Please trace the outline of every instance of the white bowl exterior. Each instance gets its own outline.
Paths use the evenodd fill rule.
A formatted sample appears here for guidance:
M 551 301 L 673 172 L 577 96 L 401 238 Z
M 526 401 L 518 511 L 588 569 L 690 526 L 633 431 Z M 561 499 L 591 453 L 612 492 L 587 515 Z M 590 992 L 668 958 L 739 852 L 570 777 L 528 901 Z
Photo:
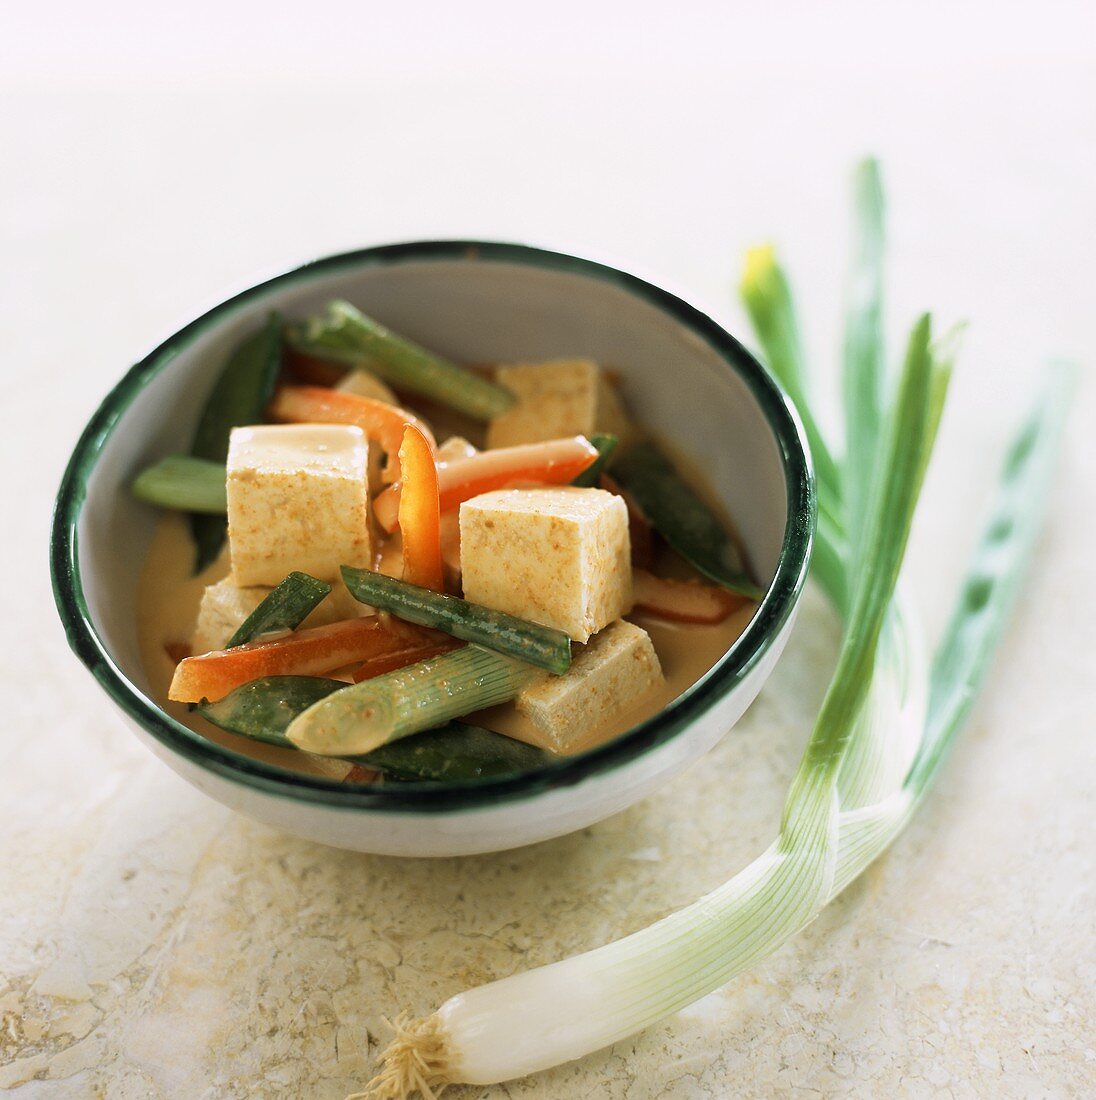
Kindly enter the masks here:
M 96 506 L 83 508 L 78 522 L 80 571 L 89 612 L 116 665 L 137 692 L 150 695 L 136 640 L 135 578 L 155 524 L 155 511 L 134 501 L 126 488 L 136 470 L 166 453 L 186 449 L 203 399 L 230 348 L 273 307 L 293 317 L 318 309 L 334 296 L 347 297 L 397 330 L 460 361 L 509 361 L 585 355 L 622 370 L 629 402 L 640 421 L 667 439 L 687 462 L 706 471 L 711 486 L 735 520 L 756 568 L 765 582 L 774 573 L 781 551 L 787 512 L 787 493 L 779 446 L 754 394 L 714 348 L 665 311 L 616 285 L 580 272 L 543 269 L 515 262 L 430 259 L 397 265 L 310 273 L 269 288 L 193 339 L 136 395 L 105 444 L 88 482 L 88 497 Z M 660 747 L 575 785 L 547 790 L 486 808 L 427 813 L 334 808 L 305 800 L 277 796 L 215 774 L 178 755 L 139 726 L 138 735 L 179 773 L 217 800 L 298 835 L 346 848 L 398 855 L 452 855 L 503 849 L 561 835 L 625 808 L 708 751 L 745 711 L 778 657 L 791 625 L 790 619 L 751 670 L 695 723 Z
M 687 768 L 712 749 L 753 702 L 785 646 L 795 618 L 794 612 L 768 649 L 738 685 L 677 736 L 615 768 L 588 777 L 577 783 L 491 806 L 432 813 L 345 809 L 308 803 L 272 794 L 215 774 L 174 753 L 131 718 L 126 720 L 145 744 L 183 778 L 215 800 L 250 817 L 303 838 L 340 848 L 380 855 L 406 857 L 440 857 L 472 855 L 515 848 L 559 837 L 596 823 L 632 805 Z

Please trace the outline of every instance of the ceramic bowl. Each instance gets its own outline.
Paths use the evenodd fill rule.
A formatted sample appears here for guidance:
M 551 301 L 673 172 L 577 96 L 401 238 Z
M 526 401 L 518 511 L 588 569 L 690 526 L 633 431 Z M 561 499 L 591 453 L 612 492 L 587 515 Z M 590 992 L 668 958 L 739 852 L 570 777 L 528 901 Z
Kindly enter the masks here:
M 812 477 L 800 426 L 784 394 L 749 353 L 710 318 L 664 290 L 610 267 L 568 255 L 508 244 L 448 241 L 390 245 L 329 257 L 273 278 L 220 304 L 173 335 L 127 373 L 95 413 L 75 448 L 57 498 L 51 553 L 56 601 L 72 648 L 149 748 L 185 779 L 215 799 L 245 814 L 303 837 L 344 848 L 404 856 L 441 856 L 501 850 L 563 835 L 625 809 L 701 757 L 727 733 L 753 700 L 786 644 L 808 567 L 814 520 Z M 137 470 L 167 453 L 187 450 L 201 405 L 229 350 L 273 308 L 294 317 L 319 308 L 333 297 L 345 297 L 398 331 L 459 361 L 486 362 L 584 355 L 619 368 L 629 404 L 640 421 L 674 443 L 681 455 L 709 473 L 710 483 L 735 521 L 768 592 L 739 640 L 706 676 L 659 714 L 608 743 L 527 774 L 460 784 L 355 786 L 287 771 L 215 744 L 175 721 L 152 699 L 139 655 L 135 618 L 136 582 L 158 515 L 132 498 L 127 487 Z

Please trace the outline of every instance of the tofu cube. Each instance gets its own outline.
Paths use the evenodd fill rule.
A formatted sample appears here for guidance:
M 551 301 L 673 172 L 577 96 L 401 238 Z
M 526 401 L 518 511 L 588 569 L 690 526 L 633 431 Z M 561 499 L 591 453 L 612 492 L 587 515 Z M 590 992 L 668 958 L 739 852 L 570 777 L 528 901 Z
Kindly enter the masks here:
M 616 621 L 591 638 L 589 644 L 575 658 L 569 670 L 563 676 L 548 676 L 524 688 L 516 699 L 516 709 L 533 723 L 542 737 L 542 746 L 556 752 L 567 752 L 586 739 L 592 731 L 635 703 L 662 681 L 661 666 L 647 631 L 628 622 Z
M 397 396 L 382 380 L 372 373 L 363 369 L 352 369 L 339 381 L 335 388 L 341 391 L 381 401 L 393 405 L 399 405 Z
M 632 578 L 627 510 L 622 498 L 596 488 L 555 488 L 500 490 L 484 494 L 463 503 L 460 508 L 460 558 L 465 599 L 567 632 L 572 639 L 582 642 L 632 608 Z
M 233 576 L 240 587 L 278 584 L 291 570 L 301 570 L 328 582 L 340 580 L 339 565 L 371 566 L 369 523 L 368 444 L 360 427 L 305 424 L 235 428 L 231 433 L 227 467 L 228 524 Z
M 588 436 L 596 431 L 607 431 L 619 436 L 627 433 L 627 421 L 612 385 L 593 360 L 575 359 L 499 367 L 497 375 L 498 382 L 516 395 L 517 401 L 508 410 L 492 420 L 488 428 L 487 443 L 489 448 L 518 445 L 580 434 Z
M 238 587 L 233 577 L 229 576 L 214 584 L 205 587 L 200 604 L 197 621 L 191 640 L 191 651 L 196 654 L 223 649 L 236 631 L 273 588 L 265 586 Z M 302 622 L 301 627 L 312 627 L 359 616 L 369 610 L 354 599 L 341 582 L 332 586 L 332 591 Z

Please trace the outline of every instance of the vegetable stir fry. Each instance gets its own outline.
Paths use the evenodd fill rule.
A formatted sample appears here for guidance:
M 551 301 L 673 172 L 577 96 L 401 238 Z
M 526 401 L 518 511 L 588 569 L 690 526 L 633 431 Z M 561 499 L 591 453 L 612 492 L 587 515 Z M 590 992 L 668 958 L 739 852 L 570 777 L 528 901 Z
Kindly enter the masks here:
M 188 515 L 197 572 L 204 584 L 190 637 L 165 640 L 175 663 L 168 698 L 219 730 L 279 748 L 344 761 L 346 783 L 458 781 L 536 768 L 555 755 L 577 752 L 659 711 L 675 694 L 664 669 L 675 644 L 690 649 L 701 637 L 702 673 L 732 644 L 762 594 L 735 534 L 682 476 L 665 450 L 631 421 L 614 375 L 586 358 L 468 368 L 439 357 L 339 300 L 318 316 L 285 322 L 274 314 L 231 355 L 204 408 L 190 455 L 168 455 L 136 476 L 131 489 L 141 501 Z M 431 422 L 446 407 L 482 429 L 470 439 L 436 434 Z

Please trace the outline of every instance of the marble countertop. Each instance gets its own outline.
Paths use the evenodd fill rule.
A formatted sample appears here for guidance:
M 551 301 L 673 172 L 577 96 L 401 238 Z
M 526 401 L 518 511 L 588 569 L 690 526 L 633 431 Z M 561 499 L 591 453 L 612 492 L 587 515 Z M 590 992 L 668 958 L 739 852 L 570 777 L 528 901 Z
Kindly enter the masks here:
M 397 1010 L 427 1011 L 459 989 L 600 944 L 649 923 L 728 878 L 775 837 L 782 798 L 832 666 L 837 624 L 812 592 L 785 657 L 757 704 L 713 754 L 654 797 L 589 830 L 532 848 L 477 858 L 416 862 L 326 850 L 236 816 L 188 787 L 138 745 L 65 645 L 48 587 L 46 544 L 52 495 L 79 428 L 123 369 L 181 322 L 252 280 L 317 254 L 383 240 L 440 235 L 521 239 L 600 256 L 671 286 L 741 334 L 747 330 L 731 290 L 746 245 L 774 238 L 793 272 L 820 378 L 833 382 L 845 250 L 847 169 L 864 149 L 880 152 L 891 187 L 891 349 L 919 307 L 971 322 L 911 551 L 910 575 L 930 631 L 939 627 L 1007 434 L 1048 355 L 1063 354 L 1083 364 L 1069 443 L 1035 566 L 985 693 L 939 783 L 905 835 L 809 929 L 764 964 L 643 1035 L 551 1073 L 496 1088 L 453 1090 L 454 1097 L 1081 1097 L 1096 1088 L 1096 775 L 1092 542 L 1096 539 L 1096 329 L 1091 247 L 1096 235 L 1096 88 L 1076 35 L 989 51 L 967 66 L 950 46 L 928 82 L 915 53 L 830 66 L 803 47 L 783 69 L 769 47 L 726 69 L 666 56 L 657 89 L 638 65 L 564 66 L 549 93 L 547 60 L 498 71 L 473 65 L 352 70 L 344 47 L 331 74 L 299 75 L 268 61 L 247 80 L 207 50 L 204 69 L 57 71 L 27 63 L 4 74 L 0 135 L 8 166 L 0 176 L 0 396 L 5 536 L 0 679 L 6 711 L 0 739 L 0 1086 L 19 1098 L 341 1096 L 363 1084 Z

